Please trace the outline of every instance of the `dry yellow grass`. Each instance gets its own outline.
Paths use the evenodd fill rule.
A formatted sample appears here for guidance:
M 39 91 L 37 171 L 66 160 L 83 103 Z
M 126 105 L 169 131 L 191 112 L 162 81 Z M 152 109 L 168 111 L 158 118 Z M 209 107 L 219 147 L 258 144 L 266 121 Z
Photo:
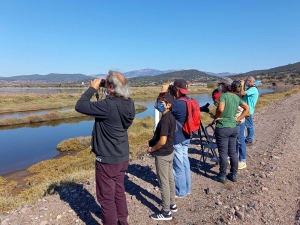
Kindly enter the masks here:
M 86 115 L 77 112 L 73 109 L 69 109 L 71 110 L 61 111 L 52 111 L 44 114 L 38 115 L 30 115 L 26 117 L 22 118 L 9 118 L 1 120 L 0 121 L 0 127 L 15 125 L 26 124 L 40 123 L 44 122 L 60 120 L 76 118 L 87 117 Z M 146 107 L 141 105 L 135 104 L 135 108 L 137 111 L 141 111 L 146 109 Z
M 36 111 L 45 110 L 58 109 L 68 107 L 74 107 L 81 94 L 69 94 L 64 93 L 60 94 L 0 94 L 0 113 L 24 112 L 29 111 Z M 131 98 L 135 101 L 139 101 L 155 99 L 160 91 L 162 87 L 131 87 Z M 211 93 L 212 89 L 197 87 L 190 87 L 189 90 L 191 94 L 204 93 Z M 96 101 L 96 97 L 92 97 L 92 101 Z M 100 98 L 103 97 L 100 93 Z
M 57 146 L 56 149 L 61 152 L 70 151 L 78 151 L 83 150 L 89 147 L 90 145 L 90 143 L 91 137 L 79 137 L 75 138 L 71 138 L 66 140 L 61 141 Z

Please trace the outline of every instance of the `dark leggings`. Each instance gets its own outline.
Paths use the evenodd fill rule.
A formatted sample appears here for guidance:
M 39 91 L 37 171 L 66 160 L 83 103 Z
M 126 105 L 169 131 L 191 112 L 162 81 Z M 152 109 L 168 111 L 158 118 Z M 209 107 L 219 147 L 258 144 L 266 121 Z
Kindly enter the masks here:
M 227 156 L 231 157 L 230 158 L 230 163 L 231 167 L 230 172 L 233 174 L 237 174 L 238 170 L 238 156 L 236 152 L 236 142 L 238 134 L 238 127 L 234 127 L 236 128 L 216 128 L 215 133 L 220 159 L 220 176 L 226 176 L 227 163 Z

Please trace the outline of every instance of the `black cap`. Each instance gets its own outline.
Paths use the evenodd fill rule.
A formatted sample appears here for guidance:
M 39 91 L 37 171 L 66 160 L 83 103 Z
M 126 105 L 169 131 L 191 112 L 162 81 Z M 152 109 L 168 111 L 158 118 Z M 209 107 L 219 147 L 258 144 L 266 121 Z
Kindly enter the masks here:
M 174 86 L 176 86 L 182 94 L 189 94 L 188 89 L 187 91 L 188 86 L 186 80 L 182 79 L 175 79 L 174 84 Z

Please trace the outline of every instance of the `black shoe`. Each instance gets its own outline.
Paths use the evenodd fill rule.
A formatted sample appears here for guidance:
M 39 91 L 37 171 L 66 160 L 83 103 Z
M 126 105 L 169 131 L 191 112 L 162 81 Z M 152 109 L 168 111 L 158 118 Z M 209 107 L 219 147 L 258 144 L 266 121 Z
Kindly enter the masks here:
M 229 173 L 227 176 L 227 178 L 233 182 L 237 182 L 237 174 L 235 174 Z
M 151 215 L 150 218 L 156 220 L 171 220 L 172 218 L 171 211 L 167 212 L 166 212 L 162 210 L 160 213 L 154 214 Z
M 212 179 L 218 182 L 224 183 L 223 184 L 227 182 L 226 176 L 218 176 L 220 175 L 213 177 Z
M 176 204 L 172 204 L 171 206 L 170 204 L 170 211 L 173 212 L 177 212 L 178 210 L 178 209 Z

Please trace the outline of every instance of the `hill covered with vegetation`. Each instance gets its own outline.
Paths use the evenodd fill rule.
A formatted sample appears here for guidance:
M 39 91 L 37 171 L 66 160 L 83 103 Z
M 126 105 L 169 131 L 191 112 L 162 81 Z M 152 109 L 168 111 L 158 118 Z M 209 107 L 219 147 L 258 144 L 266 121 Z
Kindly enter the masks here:
M 300 62 L 292 64 L 290 64 L 273 68 L 264 70 L 256 70 L 241 74 L 235 75 L 236 76 L 231 76 L 231 78 L 236 79 L 243 79 L 248 76 L 252 76 L 256 78 L 254 79 L 261 80 L 263 84 L 264 83 L 274 83 L 295 84 L 300 85 Z
M 166 82 L 172 82 L 176 79 L 182 78 L 188 81 L 188 82 L 197 83 L 208 83 L 217 81 L 219 78 L 216 76 L 209 75 L 203 72 L 193 69 L 189 70 L 184 70 L 166 73 L 154 76 L 147 76 L 130 78 L 128 79 L 132 86 L 153 86 L 160 85 Z

